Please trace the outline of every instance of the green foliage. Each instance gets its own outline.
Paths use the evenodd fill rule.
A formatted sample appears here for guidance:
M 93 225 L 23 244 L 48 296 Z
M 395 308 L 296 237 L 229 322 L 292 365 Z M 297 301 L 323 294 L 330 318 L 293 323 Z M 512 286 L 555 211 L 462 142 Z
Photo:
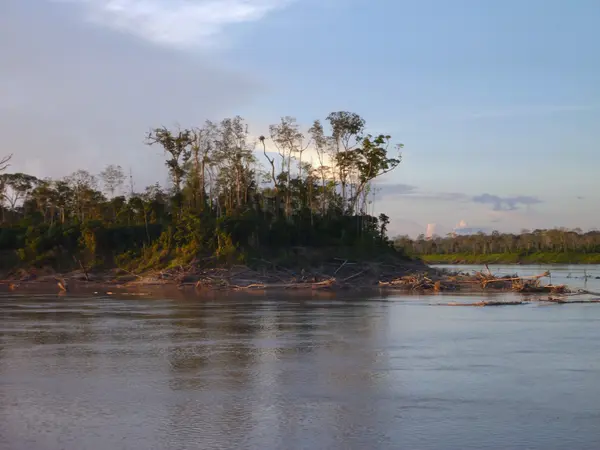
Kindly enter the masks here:
M 420 258 L 428 264 L 532 264 L 600 264 L 600 253 L 578 253 L 574 252 L 564 253 L 555 253 L 542 252 L 525 255 L 511 253 L 475 254 L 441 254 L 421 255 Z
M 158 183 L 126 196 L 119 196 L 125 177 L 121 166 L 109 165 L 97 176 L 81 169 L 61 180 L 40 179 L 24 174 L 1 174 L 0 180 L 2 223 L 0 227 L 0 256 L 6 264 L 13 264 L 16 256 L 22 265 L 50 265 L 63 270 L 85 264 L 88 269 L 117 266 L 132 271 L 141 271 L 201 261 L 218 264 L 238 264 L 267 255 L 299 262 L 308 260 L 303 255 L 318 255 L 324 248 L 323 257 L 378 255 L 393 251 L 386 235 L 389 218 L 383 213 L 378 218 L 366 214 L 371 181 L 395 168 L 401 161 L 400 155 L 388 155 L 390 136 L 367 134 L 365 121 L 357 114 L 342 111 L 328 115 L 329 133 L 317 120 L 309 130 L 310 140 L 306 139 L 295 119 L 287 116 L 269 128 L 270 139 L 263 137 L 254 142 L 243 119 L 234 117 L 193 129 L 173 130 L 154 128 L 147 136 L 147 144 L 162 146 L 173 188 L 165 191 Z M 270 167 L 264 168 L 258 164 L 254 152 L 259 141 Z M 309 151 L 309 141 L 317 154 L 318 165 L 309 164 L 303 152 Z M 267 152 L 267 145 L 274 146 L 279 156 Z M 102 181 L 105 196 L 98 188 L 98 178 Z
M 408 253 L 419 256 L 425 261 L 431 263 L 524 263 L 600 263 L 600 231 L 592 231 L 585 233 L 578 229 L 574 230 L 561 229 L 525 231 L 519 234 L 501 233 L 495 231 L 490 234 L 481 233 L 465 236 L 450 236 L 443 238 L 436 236 L 430 239 L 421 236 L 415 240 L 405 237 L 397 238 L 394 243 L 397 248 L 402 248 Z

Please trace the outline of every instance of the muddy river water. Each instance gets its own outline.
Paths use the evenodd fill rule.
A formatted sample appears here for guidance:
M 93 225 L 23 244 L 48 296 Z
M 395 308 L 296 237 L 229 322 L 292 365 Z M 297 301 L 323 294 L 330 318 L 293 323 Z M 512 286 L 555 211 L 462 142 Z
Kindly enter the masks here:
M 242 295 L 154 297 L 5 294 L 0 298 L 0 448 L 14 450 L 227 449 L 600 449 L 600 305 L 536 305 L 479 308 L 438 306 L 441 296 L 321 295 Z

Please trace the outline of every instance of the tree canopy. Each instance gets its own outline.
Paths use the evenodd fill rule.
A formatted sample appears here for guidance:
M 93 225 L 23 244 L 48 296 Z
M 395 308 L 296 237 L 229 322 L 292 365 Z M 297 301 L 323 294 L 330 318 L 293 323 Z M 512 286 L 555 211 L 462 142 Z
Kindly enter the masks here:
M 0 229 L 0 248 L 2 265 L 32 264 L 65 267 L 77 259 L 91 266 L 110 266 L 135 263 L 139 268 L 203 260 L 219 263 L 231 263 L 266 254 L 298 254 L 300 248 L 320 249 L 335 248 L 375 254 L 383 249 L 393 251 L 386 235 L 389 218 L 383 214 L 376 218 L 369 213 L 372 181 L 399 166 L 401 144 L 393 145 L 390 135 L 367 133 L 365 120 L 355 113 L 342 111 L 329 114 L 325 126 L 317 119 L 305 134 L 294 117 L 286 116 L 269 127 L 267 135 L 252 135 L 243 118 L 238 116 L 185 129 L 152 128 L 146 135 L 146 145 L 162 147 L 172 184 L 169 188 L 156 183 L 138 192 L 124 192 L 125 176 L 122 167 L 110 164 L 97 174 L 81 169 L 61 179 L 39 179 L 31 175 L 7 172 L 9 158 L 4 160 L 0 183 L 2 222 Z M 265 160 L 265 167 L 257 159 L 262 155 Z
M 454 255 L 460 258 L 476 261 L 482 258 L 462 258 L 469 255 L 475 257 L 479 256 L 504 254 L 517 256 L 517 258 L 503 258 L 508 261 L 519 260 L 518 256 L 538 255 L 538 262 L 553 262 L 552 258 L 548 259 L 542 254 L 568 254 L 595 255 L 600 254 L 600 231 L 592 231 L 584 232 L 580 229 L 557 228 L 553 229 L 521 230 L 521 233 L 502 233 L 498 231 L 494 231 L 488 234 L 482 233 L 458 236 L 450 235 L 445 237 L 435 236 L 428 239 L 422 234 L 415 239 L 405 236 L 401 236 L 394 239 L 395 245 L 410 254 L 424 256 L 435 255 L 441 260 L 449 260 L 443 256 L 451 257 Z

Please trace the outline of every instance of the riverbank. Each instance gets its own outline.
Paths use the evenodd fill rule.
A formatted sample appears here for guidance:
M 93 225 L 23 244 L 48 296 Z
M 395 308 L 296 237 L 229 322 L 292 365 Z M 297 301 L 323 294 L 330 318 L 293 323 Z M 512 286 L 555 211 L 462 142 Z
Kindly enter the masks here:
M 463 253 L 449 254 L 442 254 L 418 255 L 425 263 L 430 264 L 600 264 L 600 253 L 557 253 L 541 252 L 527 255 L 512 253 L 470 254 Z
M 51 269 L 25 271 L 19 270 L 0 280 L 0 286 L 11 291 L 57 291 L 63 293 L 82 291 L 109 294 L 120 292 L 144 292 L 148 294 L 163 288 L 194 291 L 198 293 L 220 291 L 332 291 L 385 290 L 426 293 L 431 292 L 465 292 L 482 291 L 560 294 L 570 292 L 565 285 L 542 284 L 542 280 L 550 277 L 549 272 L 523 277 L 514 275 L 496 276 L 488 270 L 472 274 L 458 273 L 433 268 L 418 260 L 403 259 L 395 262 L 364 262 L 345 260 L 332 260 L 317 267 L 307 267 L 297 270 L 278 266 L 272 263 L 253 268 L 241 265 L 217 268 L 203 268 L 196 265 L 181 266 L 168 269 L 134 273 L 121 269 L 92 272 L 80 270 L 62 274 L 53 273 Z
M 0 281 L 0 285 L 12 290 L 27 288 L 58 289 L 64 291 L 79 289 L 98 289 L 102 290 L 148 288 L 169 286 L 184 289 L 192 288 L 198 291 L 213 290 L 309 289 L 366 288 L 377 286 L 379 282 L 388 282 L 405 276 L 424 276 L 429 273 L 439 272 L 419 260 L 387 258 L 383 261 L 359 261 L 334 259 L 317 264 L 293 268 L 264 260 L 255 266 L 238 265 L 210 267 L 204 267 L 198 262 L 168 268 L 139 271 L 130 271 L 122 268 L 88 271 L 81 269 L 64 273 L 56 272 L 50 267 L 39 269 L 19 269 L 5 274 Z

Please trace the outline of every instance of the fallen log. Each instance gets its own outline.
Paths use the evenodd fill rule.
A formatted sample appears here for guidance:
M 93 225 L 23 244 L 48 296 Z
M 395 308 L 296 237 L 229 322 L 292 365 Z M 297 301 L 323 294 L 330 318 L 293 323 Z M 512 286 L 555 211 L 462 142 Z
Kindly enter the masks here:
M 538 275 L 522 277 L 498 278 L 497 277 L 491 278 L 487 278 L 481 282 L 484 288 L 490 283 L 501 282 L 511 282 L 515 281 L 519 282 L 527 280 L 533 280 L 538 281 L 542 278 L 547 277 L 551 274 L 547 271 Z
M 454 302 L 439 304 L 441 306 L 469 306 L 473 307 L 496 306 L 506 306 L 521 305 L 527 303 L 524 301 L 479 301 L 481 302 L 468 303 L 464 303 Z
M 297 283 L 275 284 L 262 284 L 254 283 L 246 286 L 242 286 L 230 285 L 229 287 L 233 289 L 239 290 L 262 289 L 319 289 L 332 287 L 337 281 L 333 278 L 319 282 L 311 283 Z

